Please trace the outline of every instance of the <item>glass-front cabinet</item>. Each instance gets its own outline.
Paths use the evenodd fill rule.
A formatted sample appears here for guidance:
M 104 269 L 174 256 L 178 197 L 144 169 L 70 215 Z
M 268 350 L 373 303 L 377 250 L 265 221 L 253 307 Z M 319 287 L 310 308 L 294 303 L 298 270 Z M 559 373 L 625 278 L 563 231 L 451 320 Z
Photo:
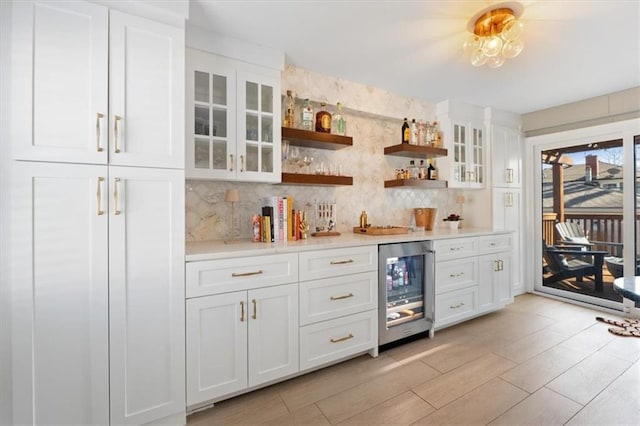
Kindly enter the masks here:
M 281 121 L 279 72 L 235 61 L 197 50 L 187 49 L 187 92 L 186 177 L 192 179 L 233 180 L 259 182 L 280 182 L 281 163 L 275 160 L 280 158 L 280 133 L 275 130 Z

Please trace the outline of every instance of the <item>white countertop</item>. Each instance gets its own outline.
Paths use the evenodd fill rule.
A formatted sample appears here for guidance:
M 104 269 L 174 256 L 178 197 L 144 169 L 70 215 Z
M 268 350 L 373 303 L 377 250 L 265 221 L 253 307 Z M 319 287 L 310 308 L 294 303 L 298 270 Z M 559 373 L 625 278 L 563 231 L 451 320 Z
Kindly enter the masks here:
M 190 242 L 186 243 L 186 262 L 253 256 L 327 249 L 414 241 L 431 240 L 487 235 L 498 233 L 507 233 L 511 231 L 495 231 L 491 229 L 479 228 L 463 228 L 458 230 L 440 229 L 432 231 L 417 231 L 406 234 L 392 235 L 367 235 L 351 233 L 344 233 L 340 236 L 330 237 L 310 237 L 306 240 L 288 241 L 273 243 L 254 243 L 248 240 L 242 240 L 232 243 L 226 243 L 220 240 L 212 241 Z

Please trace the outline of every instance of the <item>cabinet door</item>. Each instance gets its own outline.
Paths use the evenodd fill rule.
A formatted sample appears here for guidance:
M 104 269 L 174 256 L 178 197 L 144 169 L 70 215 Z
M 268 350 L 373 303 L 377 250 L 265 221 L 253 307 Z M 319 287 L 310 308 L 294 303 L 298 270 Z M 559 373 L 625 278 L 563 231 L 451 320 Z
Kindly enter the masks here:
M 521 139 L 519 130 L 501 126 L 493 125 L 491 130 L 492 150 L 492 155 L 493 185 L 504 187 L 520 187 L 521 179 L 521 168 L 522 160 Z
M 471 188 L 483 188 L 485 184 L 485 151 L 484 128 L 481 123 L 469 123 L 467 130 L 467 148 L 469 152 L 467 170 L 468 176 L 467 174 L 466 180 Z
M 107 222 L 106 209 L 107 191 L 106 186 L 107 166 L 100 166 L 26 162 L 14 162 L 12 187 L 13 221 L 12 229 L 13 287 L 12 313 L 13 405 L 13 424 L 109 424 L 108 281 Z
M 490 310 L 494 308 L 497 301 L 496 281 L 497 277 L 496 276 L 500 270 L 500 254 L 483 255 L 479 257 L 479 274 L 478 297 L 478 310 L 482 312 Z
M 109 75 L 110 139 L 109 164 L 175 168 L 184 169 L 184 30 L 115 11 L 110 11 Z
M 187 100 L 186 117 L 187 122 L 186 135 L 186 178 L 203 179 L 235 179 L 237 174 L 236 159 L 236 70 L 230 61 L 207 53 L 187 48 L 187 62 L 186 85 Z
M 496 281 L 495 285 L 496 295 L 496 301 L 501 305 L 513 302 L 514 275 L 513 260 L 516 256 L 512 253 L 509 252 L 499 253 L 498 260 L 500 261 L 499 266 L 499 270 L 496 275 Z
M 465 187 L 468 179 L 470 177 L 467 163 L 468 155 L 468 151 L 467 142 L 468 138 L 466 125 L 460 122 L 451 122 L 449 130 L 451 135 L 450 140 L 450 144 L 452 153 L 451 166 L 450 186 L 455 187 Z
M 109 195 L 112 202 L 109 210 L 110 344 L 111 400 L 111 422 L 117 424 L 141 424 L 185 411 L 184 380 L 184 179 L 182 171 L 123 167 L 110 167 Z
M 248 291 L 249 315 L 249 386 L 253 386 L 292 374 L 299 371 L 298 312 L 298 284 L 290 284 Z
M 74 162 L 107 164 L 108 11 L 105 7 L 87 2 L 62 2 L 22 1 L 13 3 L 14 22 L 12 27 L 15 46 L 12 57 L 14 73 L 12 89 L 14 102 L 11 112 L 12 127 L 15 131 L 13 139 L 13 158 L 24 160 Z
M 237 118 L 238 122 L 237 144 L 238 164 L 238 179 L 245 181 L 274 182 L 281 182 L 281 138 L 280 125 L 281 121 L 280 100 L 280 79 L 254 73 L 244 72 L 238 72 L 237 86 L 238 106 Z
M 246 291 L 218 295 L 188 299 L 186 303 L 187 333 L 186 340 L 187 366 L 187 406 L 191 406 L 247 388 L 247 343 L 248 317 Z

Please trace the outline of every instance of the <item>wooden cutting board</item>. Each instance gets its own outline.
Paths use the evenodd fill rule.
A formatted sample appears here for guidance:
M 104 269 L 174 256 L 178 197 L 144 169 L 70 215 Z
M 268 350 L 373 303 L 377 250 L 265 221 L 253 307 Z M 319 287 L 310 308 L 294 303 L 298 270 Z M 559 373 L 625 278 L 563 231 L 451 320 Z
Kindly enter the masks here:
M 398 227 L 394 226 L 390 227 L 374 226 L 364 228 L 360 227 L 354 227 L 353 232 L 357 234 L 376 235 L 385 235 L 408 234 L 408 227 Z

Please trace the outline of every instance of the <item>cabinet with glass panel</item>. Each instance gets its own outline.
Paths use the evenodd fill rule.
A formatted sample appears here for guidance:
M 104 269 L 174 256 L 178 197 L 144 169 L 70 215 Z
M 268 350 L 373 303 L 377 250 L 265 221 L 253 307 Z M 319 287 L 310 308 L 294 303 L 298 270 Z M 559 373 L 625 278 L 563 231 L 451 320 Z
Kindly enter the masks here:
M 280 152 L 280 123 L 281 119 L 280 104 L 280 72 L 192 49 L 187 49 L 187 104 L 186 161 L 185 174 L 188 179 L 232 180 L 256 182 L 280 182 L 281 174 Z

